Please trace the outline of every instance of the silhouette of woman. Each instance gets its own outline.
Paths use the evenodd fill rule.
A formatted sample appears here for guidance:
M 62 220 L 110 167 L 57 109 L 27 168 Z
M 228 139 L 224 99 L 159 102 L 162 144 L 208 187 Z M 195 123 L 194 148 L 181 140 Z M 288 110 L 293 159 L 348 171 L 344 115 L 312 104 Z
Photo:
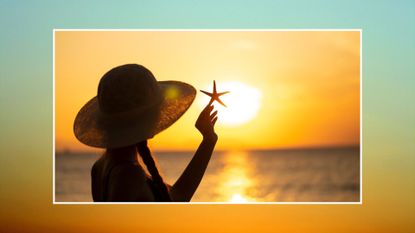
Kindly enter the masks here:
M 95 162 L 91 170 L 92 195 L 95 202 L 111 202 L 120 201 L 127 202 L 150 201 L 164 202 L 175 201 L 186 202 L 190 201 L 202 179 L 218 138 L 214 130 L 214 126 L 217 119 L 217 111 L 213 112 L 212 99 L 200 114 L 195 125 L 202 135 L 203 139 L 191 161 L 176 182 L 172 185 L 166 184 L 161 176 L 148 146 L 147 140 L 168 127 L 178 120 L 190 106 L 196 96 L 196 91 L 191 85 L 176 81 L 163 81 L 157 82 L 152 73 L 143 66 L 135 64 L 128 64 L 113 68 L 101 78 L 98 88 L 98 94 L 83 106 L 76 117 L 74 124 L 74 133 L 78 140 L 87 145 L 106 149 L 102 156 Z M 140 156 L 148 172 L 140 164 L 137 155 Z

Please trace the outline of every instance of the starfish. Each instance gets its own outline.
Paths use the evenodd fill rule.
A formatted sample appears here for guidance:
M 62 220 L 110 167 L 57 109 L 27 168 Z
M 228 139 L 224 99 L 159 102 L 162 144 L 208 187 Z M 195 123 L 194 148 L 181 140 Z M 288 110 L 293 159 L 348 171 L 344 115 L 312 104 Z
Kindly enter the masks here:
M 213 93 L 211 93 L 201 90 L 200 91 L 209 96 L 215 101 L 216 101 L 225 107 L 227 106 L 218 98 L 221 96 L 225 94 L 229 93 L 229 91 L 218 93 L 217 94 L 216 88 L 216 84 L 214 80 L 213 83 Z

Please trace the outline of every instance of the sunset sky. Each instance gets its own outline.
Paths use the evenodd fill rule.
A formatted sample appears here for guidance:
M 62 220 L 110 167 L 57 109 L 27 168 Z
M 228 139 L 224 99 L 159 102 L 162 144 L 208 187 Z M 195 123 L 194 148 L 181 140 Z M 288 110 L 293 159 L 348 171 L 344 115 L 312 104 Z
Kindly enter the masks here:
M 360 31 L 352 31 L 210 31 L 56 31 L 55 36 L 55 129 L 56 149 L 88 150 L 93 149 L 78 142 L 73 133 L 73 121 L 80 108 L 90 99 L 96 95 L 99 81 L 103 74 L 115 66 L 130 63 L 142 64 L 152 71 L 157 80 L 178 80 L 191 84 L 198 90 L 211 91 L 213 79 L 217 82 L 218 91 L 232 91 L 222 98 L 229 108 L 218 107 L 219 119 L 216 128 L 219 138 L 217 149 L 262 149 L 294 147 L 353 145 L 359 144 L 360 94 Z M 152 148 L 160 150 L 180 150 L 195 149 L 202 138 L 194 127 L 194 123 L 200 111 L 210 99 L 199 91 L 194 103 L 181 119 L 150 141 Z

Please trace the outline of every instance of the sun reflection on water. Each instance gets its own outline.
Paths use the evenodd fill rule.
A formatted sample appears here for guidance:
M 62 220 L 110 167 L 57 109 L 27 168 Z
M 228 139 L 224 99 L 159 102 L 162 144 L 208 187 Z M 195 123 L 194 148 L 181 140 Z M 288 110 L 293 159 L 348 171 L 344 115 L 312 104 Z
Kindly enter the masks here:
M 217 201 L 241 203 L 246 202 L 252 202 L 257 200 L 253 194 L 255 190 L 256 182 L 251 173 L 252 173 L 249 161 L 248 160 L 248 154 L 245 152 L 231 152 L 224 154 L 222 159 L 224 164 L 223 170 L 219 172 L 219 179 L 220 181 L 217 192 L 219 195 Z

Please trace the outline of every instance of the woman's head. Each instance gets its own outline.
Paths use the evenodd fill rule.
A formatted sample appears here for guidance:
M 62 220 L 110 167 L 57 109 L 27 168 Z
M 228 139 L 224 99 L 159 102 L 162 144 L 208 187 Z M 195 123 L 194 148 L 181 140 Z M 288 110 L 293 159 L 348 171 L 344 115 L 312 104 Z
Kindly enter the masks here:
M 162 100 L 162 94 L 154 75 L 147 69 L 143 66 L 132 64 L 116 67 L 107 72 L 101 79 L 99 83 L 97 97 L 99 106 L 101 111 L 108 114 L 114 114 L 131 111 L 152 106 L 158 103 Z

